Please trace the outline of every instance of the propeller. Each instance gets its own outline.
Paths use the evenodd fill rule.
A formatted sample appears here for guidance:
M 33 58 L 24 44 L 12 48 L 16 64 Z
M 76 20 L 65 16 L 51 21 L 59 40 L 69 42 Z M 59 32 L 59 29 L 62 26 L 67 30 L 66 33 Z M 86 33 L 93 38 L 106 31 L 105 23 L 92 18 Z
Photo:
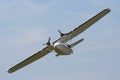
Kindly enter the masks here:
M 64 36 L 64 32 L 63 34 L 59 29 L 58 31 L 60 34 L 60 36 Z
M 48 42 L 42 45 L 50 45 L 51 43 L 50 44 L 51 37 L 49 37 L 48 40 Z

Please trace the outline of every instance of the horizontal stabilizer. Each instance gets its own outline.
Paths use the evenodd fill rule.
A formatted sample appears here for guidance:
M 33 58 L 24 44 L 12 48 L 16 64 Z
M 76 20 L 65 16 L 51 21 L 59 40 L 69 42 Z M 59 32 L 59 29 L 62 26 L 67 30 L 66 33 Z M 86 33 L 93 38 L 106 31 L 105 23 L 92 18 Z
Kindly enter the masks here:
M 85 39 L 81 39 L 77 41 L 70 45 L 70 48 L 72 48 L 84 40 Z

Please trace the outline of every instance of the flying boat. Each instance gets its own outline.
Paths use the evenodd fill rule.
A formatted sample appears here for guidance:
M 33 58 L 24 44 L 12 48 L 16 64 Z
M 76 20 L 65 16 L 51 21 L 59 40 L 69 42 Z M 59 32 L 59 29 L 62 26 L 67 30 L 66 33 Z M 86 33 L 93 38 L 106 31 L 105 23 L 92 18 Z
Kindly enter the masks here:
M 48 45 L 46 47 L 34 54 L 21 62 L 14 66 L 7 71 L 10 73 L 12 73 L 18 70 L 31 63 L 43 57 L 51 52 L 55 51 L 57 54 L 54 56 L 69 55 L 73 53 L 73 49 L 71 49 L 80 43 L 84 40 L 83 38 L 71 44 L 66 44 L 66 43 L 77 36 L 81 33 L 83 32 L 95 23 L 102 18 L 111 11 L 108 7 L 107 9 L 102 10 L 101 12 L 94 16 L 90 19 L 88 20 L 84 23 L 80 25 L 73 30 L 67 33 L 62 33 L 59 29 L 58 31 L 60 34 L 60 38 L 53 42 L 49 41 L 51 40 L 51 38 L 50 36 L 46 44 L 45 42 L 45 45 Z

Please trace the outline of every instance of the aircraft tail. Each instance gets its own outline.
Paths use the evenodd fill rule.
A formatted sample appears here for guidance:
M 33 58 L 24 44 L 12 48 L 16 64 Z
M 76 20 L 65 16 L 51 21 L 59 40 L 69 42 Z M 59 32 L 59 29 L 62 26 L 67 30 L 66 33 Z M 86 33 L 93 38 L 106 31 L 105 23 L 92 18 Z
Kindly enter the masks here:
M 70 48 L 72 48 L 83 41 L 85 39 L 81 39 L 77 41 L 70 45 Z

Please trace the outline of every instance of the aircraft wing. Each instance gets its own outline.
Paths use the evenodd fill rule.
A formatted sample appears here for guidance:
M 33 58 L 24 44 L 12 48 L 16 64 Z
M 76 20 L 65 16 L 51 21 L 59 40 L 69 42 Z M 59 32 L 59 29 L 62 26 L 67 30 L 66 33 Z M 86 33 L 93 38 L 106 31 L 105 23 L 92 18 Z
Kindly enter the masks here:
M 51 46 L 48 46 L 46 47 L 40 51 L 36 53 L 30 57 L 21 62 L 8 70 L 9 73 L 15 72 L 17 70 L 35 61 L 39 59 L 40 58 L 44 57 L 46 55 L 51 52 L 52 48 Z
M 57 42 L 57 41 L 64 42 L 68 41 L 73 38 L 76 37 L 76 36 L 84 31 L 99 20 L 100 19 L 106 15 L 106 14 L 110 12 L 110 9 L 105 9 L 99 13 L 98 14 L 87 21 L 73 30 L 74 31 L 71 31 L 64 36 L 56 41 L 54 42 L 53 43 Z M 44 57 L 46 55 L 52 51 L 50 50 L 53 50 L 51 46 L 50 45 L 46 47 L 40 51 L 36 53 L 30 57 L 26 59 L 18 64 L 9 69 L 8 72 L 10 73 L 14 72 L 19 69 L 37 60 L 40 58 Z M 70 37 L 66 40 L 64 40 L 64 38 L 65 36 Z
M 63 39 L 60 39 L 61 42 L 65 42 L 70 40 L 75 37 L 79 34 L 86 30 L 88 28 L 99 20 L 112 10 L 109 9 L 105 9 L 99 13 L 84 23 L 76 28 L 72 31 L 71 31 L 65 35 L 68 36 L 68 39 L 64 41 Z

